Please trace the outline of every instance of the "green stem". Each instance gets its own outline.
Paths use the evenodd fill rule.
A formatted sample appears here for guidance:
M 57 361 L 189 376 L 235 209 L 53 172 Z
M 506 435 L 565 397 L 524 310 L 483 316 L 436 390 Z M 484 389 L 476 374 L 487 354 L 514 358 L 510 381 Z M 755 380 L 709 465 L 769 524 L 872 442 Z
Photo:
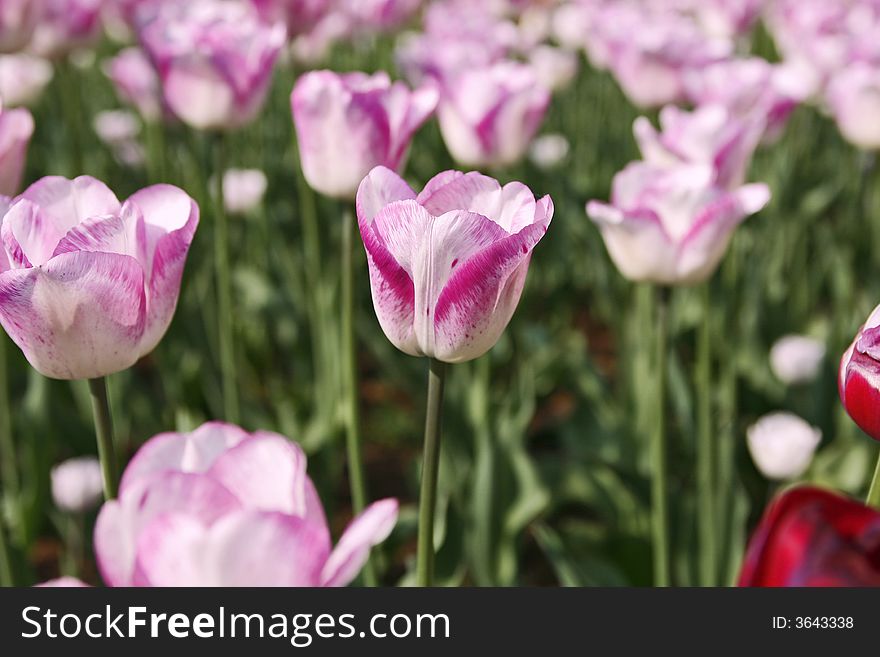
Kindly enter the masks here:
M 354 263 L 353 234 L 355 222 L 351 210 L 346 210 L 342 215 L 342 275 L 341 300 L 342 352 L 344 364 L 343 375 L 347 460 L 353 510 L 355 514 L 360 514 L 366 506 L 367 497 L 360 434 L 359 396 L 356 339 L 354 321 Z M 377 581 L 375 565 L 370 558 L 362 571 L 364 583 L 368 586 L 376 586 Z
M 105 500 L 109 500 L 117 497 L 118 472 L 114 444 L 111 410 L 108 399 L 106 377 L 101 377 L 88 380 L 95 426 L 98 451 L 101 467 Z
M 696 451 L 698 520 L 700 580 L 701 586 L 712 586 L 716 584 L 718 571 L 716 538 L 717 532 L 715 524 L 716 510 L 716 466 L 715 437 L 712 431 L 711 400 L 711 305 L 709 283 L 701 285 L 701 307 L 702 316 L 698 329 L 695 380 L 697 407 L 697 438 Z
M 655 356 L 656 395 L 655 420 L 652 432 L 650 449 L 651 475 L 653 562 L 655 586 L 664 587 L 670 585 L 668 507 L 667 456 L 665 421 L 665 401 L 666 359 L 668 347 L 668 305 L 669 289 L 665 287 L 657 287 L 655 294 L 656 299 Z
M 11 410 L 9 395 L 7 364 L 7 339 L 5 335 L 0 334 L 0 461 L 2 461 L 2 469 L 1 474 L 5 491 L 8 501 L 16 500 L 19 489 L 19 481 L 16 452 L 13 437 Z
M 13 574 L 9 548 L 7 542 L 5 530 L 2 522 L 0 522 L 0 587 L 8 587 L 14 585 Z
M 433 582 L 434 558 L 434 543 L 433 536 L 439 466 L 441 427 L 441 412 L 446 364 L 432 358 L 429 362 L 429 368 L 422 476 L 418 524 L 417 569 L 417 586 L 431 586 Z
M 878 460 L 866 500 L 866 504 L 875 508 L 880 508 L 880 456 Z
M 215 134 L 215 196 L 214 200 L 216 219 L 214 240 L 218 319 L 218 335 L 222 388 L 226 421 L 236 424 L 239 422 L 239 404 L 234 343 L 234 331 L 231 276 L 229 253 L 229 232 L 228 217 L 225 209 L 223 180 L 226 167 L 226 139 L 223 133 Z
M 84 165 L 82 135 L 87 128 L 84 127 L 84 115 L 81 89 L 77 74 L 68 58 L 58 63 L 56 70 L 61 90 L 61 111 L 66 120 L 66 140 L 65 148 L 69 150 L 71 157 L 71 169 L 69 173 L 71 178 L 85 174 Z

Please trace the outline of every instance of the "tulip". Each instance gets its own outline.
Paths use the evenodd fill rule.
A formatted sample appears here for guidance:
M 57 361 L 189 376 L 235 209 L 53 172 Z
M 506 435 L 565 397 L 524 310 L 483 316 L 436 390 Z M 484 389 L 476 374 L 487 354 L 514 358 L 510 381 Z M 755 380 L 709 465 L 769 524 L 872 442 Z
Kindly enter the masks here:
M 340 3 L 342 12 L 348 15 L 357 28 L 371 32 L 386 32 L 397 28 L 407 22 L 420 8 L 423 0 L 342 0 Z
M 291 45 L 291 54 L 294 60 L 308 69 L 316 68 L 319 62 L 326 60 L 332 48 L 335 44 L 352 36 L 352 25 L 349 17 L 338 11 L 327 13 L 310 31 L 295 38 Z
M 875 440 L 880 440 L 880 306 L 877 306 L 868 318 L 841 359 L 838 382 L 840 397 L 847 412 L 859 427 Z
M 40 18 L 40 0 L 0 0 L 0 53 L 14 53 L 25 47 L 30 40 L 36 25 Z
M 51 475 L 51 485 L 53 500 L 58 508 L 71 513 L 83 513 L 98 505 L 102 494 L 102 486 L 101 471 L 99 461 L 93 457 L 80 457 L 67 460 L 52 468 Z
M 89 585 L 74 577 L 68 576 L 63 576 L 58 578 L 46 581 L 36 585 L 36 587 L 59 588 L 88 588 Z
M 570 145 L 568 139 L 562 134 L 546 134 L 536 138 L 529 149 L 529 158 L 532 163 L 542 170 L 550 170 L 557 167 L 565 160 L 569 153 L 570 149 Z
M 674 106 L 666 106 L 660 113 L 660 123 L 662 131 L 658 132 L 647 118 L 639 117 L 634 124 L 633 131 L 645 162 L 662 167 L 667 166 L 674 168 L 682 164 L 701 164 L 710 165 L 714 172 L 713 184 L 725 189 L 737 188 L 744 182 L 747 169 L 763 132 L 764 124 L 761 120 L 743 120 L 735 118 L 722 105 L 708 105 L 699 107 L 692 112 L 683 111 Z
M 20 195 L 1 219 L 0 234 L 7 263 L 0 262 L 0 322 L 34 368 L 47 377 L 62 379 L 96 378 L 126 369 L 154 348 L 169 326 L 177 301 L 186 255 L 198 222 L 198 206 L 181 190 L 168 185 L 156 185 L 137 192 L 122 205 L 101 181 L 85 176 L 72 180 L 50 176 L 37 181 Z
M 713 185 L 716 173 L 711 165 L 682 165 L 671 168 L 635 161 L 614 177 L 611 204 L 592 201 L 587 204 L 587 214 L 599 227 L 612 260 L 624 276 L 634 281 L 649 281 L 668 285 L 691 284 L 703 281 L 713 273 L 725 251 L 733 231 L 746 217 L 761 210 L 770 200 L 770 190 L 765 184 L 750 184 L 728 191 Z
M 552 91 L 558 91 L 566 88 L 571 84 L 578 72 L 579 60 L 574 52 L 546 45 L 542 45 L 534 48 L 529 54 L 528 59 L 529 63 L 535 71 L 537 77 Z
M 135 107 L 146 121 L 157 121 L 162 117 L 164 109 L 159 78 L 149 59 L 141 48 L 131 47 L 123 50 L 104 64 L 103 70 L 113 83 L 118 97 L 125 103 Z
M 799 487 L 787 491 L 775 499 L 765 512 L 749 543 L 739 579 L 738 586 L 787 587 L 850 586 L 880 586 L 880 563 L 876 560 L 880 547 L 880 512 L 832 492 L 813 487 Z
M 766 0 L 677 0 L 679 8 L 689 10 L 694 13 L 702 28 L 709 34 L 717 37 L 730 38 L 744 36 L 750 32 L 758 20 Z
M 849 66 L 833 76 L 827 90 L 827 99 L 839 128 L 844 137 L 854 145 L 865 150 L 880 150 L 880 65 L 857 64 Z
M 227 211 L 232 214 L 244 214 L 258 207 L 261 203 L 267 187 L 266 175 L 260 170 L 252 169 L 243 170 L 237 169 L 229 169 L 224 174 L 224 201 Z
M 787 384 L 794 384 L 807 383 L 815 379 L 824 360 L 826 351 L 825 344 L 821 341 L 807 336 L 789 335 L 781 338 L 775 342 L 770 351 L 770 365 L 774 374 L 778 379 Z
M 262 21 L 250 5 L 227 0 L 196 0 L 186 3 L 164 3 L 155 18 L 141 28 L 140 37 L 143 46 L 157 69 L 166 102 L 173 113 L 184 122 L 199 130 L 222 130 L 238 127 L 251 121 L 260 109 L 266 96 L 274 64 L 285 41 L 285 27 L 280 23 L 269 24 Z
M 787 480 L 794 479 L 802 475 L 810 465 L 815 451 L 821 441 L 822 433 L 818 428 L 811 426 L 801 418 L 790 413 L 778 412 L 763 416 L 747 430 L 747 442 L 749 451 L 758 470 L 767 478 L 773 480 Z
M 24 171 L 27 148 L 34 130 L 34 119 L 28 110 L 22 108 L 7 110 L 0 107 L 0 195 L 12 196 L 19 191 Z
M 396 522 L 398 505 L 394 499 L 378 500 L 352 521 L 332 551 L 329 528 L 316 490 L 306 471 L 306 456 L 297 444 L 280 435 L 261 431 L 250 434 L 233 425 L 211 422 L 188 434 L 167 433 L 154 436 L 137 452 L 122 477 L 119 499 L 103 505 L 95 527 L 94 544 L 100 572 L 108 586 L 343 586 L 351 581 L 365 564 L 370 548 L 386 538 Z
M 381 165 L 395 170 L 402 168 L 410 142 L 416 130 L 431 115 L 437 103 L 437 89 L 430 84 L 411 92 L 401 81 L 392 83 L 384 71 L 371 76 L 361 73 L 338 74 L 330 71 L 315 71 L 303 75 L 297 82 L 291 95 L 291 106 L 298 142 L 303 175 L 311 187 L 323 194 L 339 198 L 353 198 L 360 182 L 373 167 Z
M 495 180 L 477 173 L 444 172 L 432 178 L 418 195 L 392 171 L 378 166 L 361 182 L 357 197 L 358 223 L 368 258 L 374 307 L 382 329 L 392 344 L 406 353 L 452 363 L 478 358 L 493 346 L 512 317 L 523 288 L 531 254 L 550 224 L 554 207 L 548 195 L 537 201 L 529 189 L 517 181 L 503 187 Z
M 307 34 L 326 16 L 332 11 L 333 0 L 249 0 L 257 9 L 260 15 L 266 22 L 273 23 L 280 21 L 286 24 L 288 34 L 291 38 Z
M 444 81 L 438 112 L 441 133 L 448 149 L 456 161 L 467 166 L 492 167 L 508 166 L 520 160 L 525 154 L 542 121 L 550 100 L 550 93 L 537 77 L 532 67 L 511 62 L 503 62 L 490 67 L 467 70 Z
M 101 25 L 100 16 L 102 0 L 42 0 L 42 10 L 29 47 L 35 53 L 41 56 L 54 59 L 63 57 L 78 49 L 90 46 L 99 38 Z
M 9 107 L 28 106 L 35 104 L 53 76 L 53 70 L 51 64 L 45 59 L 24 53 L 13 55 L 0 55 L 0 98 L 5 106 Z

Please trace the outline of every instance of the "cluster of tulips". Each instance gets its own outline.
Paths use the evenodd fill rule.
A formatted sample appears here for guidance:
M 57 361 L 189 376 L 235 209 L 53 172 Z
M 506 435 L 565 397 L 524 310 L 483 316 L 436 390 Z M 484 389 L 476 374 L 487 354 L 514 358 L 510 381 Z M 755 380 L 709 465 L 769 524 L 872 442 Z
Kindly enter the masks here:
M 388 537 L 398 518 L 397 500 L 369 501 L 363 465 L 354 304 L 357 259 L 365 252 L 375 317 L 388 340 L 403 353 L 426 360 L 428 382 L 415 582 L 432 585 L 443 394 L 447 365 L 481 358 L 498 342 L 519 305 L 533 252 L 550 227 L 555 205 L 522 183 L 495 180 L 530 154 L 535 163 L 554 161 L 567 147 L 565 138 L 534 140 L 555 92 L 572 82 L 583 50 L 593 67 L 609 71 L 633 104 L 650 112 L 632 127 L 642 157 L 616 174 L 609 198 L 585 205 L 621 275 L 652 287 L 653 381 L 641 382 L 650 389 L 653 574 L 656 585 L 672 584 L 666 423 L 669 290 L 700 285 L 702 303 L 695 362 L 697 381 L 696 463 L 700 584 L 719 584 L 718 455 L 710 391 L 713 374 L 709 281 L 721 262 L 737 225 L 772 201 L 769 185 L 746 181 L 755 150 L 775 143 L 797 105 L 812 102 L 833 115 L 846 139 L 865 151 L 880 148 L 880 2 L 870 0 L 574 0 L 563 2 L 416 0 L 0 0 L 0 195 L 0 324 L 36 371 L 49 378 L 88 381 L 93 406 L 99 459 L 76 459 L 52 472 L 53 497 L 64 512 L 80 515 L 104 498 L 94 531 L 94 552 L 103 581 L 110 586 L 331 586 L 378 581 L 370 550 Z M 343 364 L 340 390 L 354 518 L 333 546 L 327 519 L 298 444 L 277 433 L 241 429 L 228 217 L 258 204 L 269 183 L 261 171 L 228 169 L 228 133 L 260 120 L 275 68 L 302 70 L 289 94 L 302 193 L 301 223 L 316 287 L 310 314 L 330 314 L 316 294 L 323 268 L 313 192 L 339 201 L 343 246 L 338 336 L 312 335 L 315 351 L 329 347 Z M 180 187 L 155 183 L 122 201 L 97 178 L 45 176 L 21 191 L 27 146 L 36 126 L 27 108 L 55 71 L 90 50 L 104 32 L 127 45 L 100 64 L 119 97 L 156 130 L 175 122 L 207 135 L 214 148 L 210 212 Z M 106 379 L 158 348 L 175 314 L 188 254 L 210 215 L 224 416 L 189 433 L 163 433 L 146 440 L 119 477 Z M 866 505 L 814 487 L 793 488 L 771 503 L 750 543 L 739 582 L 744 585 L 880 584 L 880 464 Z M 840 364 L 840 395 L 849 414 L 866 433 L 880 440 L 880 307 L 867 321 Z M 756 464 L 770 479 L 792 479 L 803 473 L 822 436 L 801 420 L 776 416 L 755 424 L 747 439 Z M 317 70 L 334 42 L 371 39 L 406 25 L 421 27 L 400 36 L 395 56 L 406 82 L 379 72 Z M 491 172 L 442 170 L 416 190 L 401 177 L 414 134 L 435 115 L 445 147 L 460 166 Z M 124 163 L 144 159 L 129 112 L 113 111 L 96 116 L 95 131 Z M 782 64 L 739 53 L 761 16 L 784 57 Z M 808 378 L 824 355 L 823 346 L 796 338 L 779 361 L 806 363 L 787 379 Z M 12 436 L 4 436 L 2 459 L 14 462 Z M 364 252 L 352 246 L 357 225 Z

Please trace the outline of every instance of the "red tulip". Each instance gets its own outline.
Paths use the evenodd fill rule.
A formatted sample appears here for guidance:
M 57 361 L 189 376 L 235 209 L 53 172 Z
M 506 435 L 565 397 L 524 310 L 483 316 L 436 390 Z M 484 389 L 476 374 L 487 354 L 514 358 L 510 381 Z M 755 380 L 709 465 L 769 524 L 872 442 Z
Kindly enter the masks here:
M 878 306 L 868 318 L 841 360 L 838 383 L 841 400 L 849 415 L 862 430 L 875 439 L 880 440 L 880 306 Z
M 766 511 L 749 544 L 738 584 L 742 586 L 791 587 L 804 586 L 880 586 L 880 512 L 843 496 L 814 487 L 799 487 L 788 491 L 777 498 Z

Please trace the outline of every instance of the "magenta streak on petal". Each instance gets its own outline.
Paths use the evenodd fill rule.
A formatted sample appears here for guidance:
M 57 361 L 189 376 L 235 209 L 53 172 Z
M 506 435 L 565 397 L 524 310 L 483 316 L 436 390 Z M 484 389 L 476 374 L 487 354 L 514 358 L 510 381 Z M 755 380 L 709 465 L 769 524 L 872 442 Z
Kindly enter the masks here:
M 742 211 L 738 197 L 732 193 L 723 193 L 721 196 L 711 201 L 699 211 L 697 216 L 689 230 L 679 242 L 681 248 L 686 248 L 688 244 L 697 239 L 703 231 L 712 228 L 722 231 L 735 226 L 743 221 L 749 216 L 746 212 Z

